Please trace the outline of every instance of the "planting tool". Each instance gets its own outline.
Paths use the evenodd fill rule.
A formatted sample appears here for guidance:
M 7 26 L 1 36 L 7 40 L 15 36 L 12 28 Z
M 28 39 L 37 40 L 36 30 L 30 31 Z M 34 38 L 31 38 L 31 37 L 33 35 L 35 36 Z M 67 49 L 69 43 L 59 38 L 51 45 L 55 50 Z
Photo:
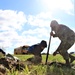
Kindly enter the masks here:
M 47 52 L 45 64 L 47 65 L 48 58 L 50 46 L 51 40 L 51 36 L 50 34 L 49 43 Z

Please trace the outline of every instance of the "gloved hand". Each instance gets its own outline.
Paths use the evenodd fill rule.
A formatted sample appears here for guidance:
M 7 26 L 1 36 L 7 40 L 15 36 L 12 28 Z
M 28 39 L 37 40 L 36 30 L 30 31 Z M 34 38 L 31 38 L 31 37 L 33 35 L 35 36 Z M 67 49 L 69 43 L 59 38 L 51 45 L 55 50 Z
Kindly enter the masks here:
M 57 52 L 56 50 L 53 54 L 54 57 L 57 53 Z
M 54 35 L 52 31 L 51 30 L 50 34 L 52 37 Z

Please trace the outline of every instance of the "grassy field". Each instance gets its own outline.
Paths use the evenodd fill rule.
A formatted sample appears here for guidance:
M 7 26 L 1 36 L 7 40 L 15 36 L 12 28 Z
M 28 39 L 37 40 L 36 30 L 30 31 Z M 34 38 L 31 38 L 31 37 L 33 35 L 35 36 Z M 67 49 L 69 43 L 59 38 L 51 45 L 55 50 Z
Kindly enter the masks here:
M 28 65 L 30 66 L 25 65 L 25 69 L 24 67 L 23 71 L 19 72 L 20 71 L 13 71 L 13 70 L 10 72 L 8 72 L 8 75 L 75 75 L 75 69 L 64 67 L 66 66 L 60 67 L 59 67 L 55 65 L 53 65 L 49 66 L 49 65 L 40 64 L 38 65 Z M 49 56 L 48 62 L 54 62 L 52 61 L 56 62 L 54 61 L 58 62 L 65 63 L 65 62 L 61 56 L 59 55 L 54 56 L 50 55 Z M 19 58 L 20 58 L 20 60 L 24 61 L 28 58 L 32 57 L 34 55 L 14 55 Z M 42 55 L 42 60 L 43 58 L 42 62 L 45 63 L 46 57 L 45 55 Z M 73 64 L 75 63 L 74 61 Z

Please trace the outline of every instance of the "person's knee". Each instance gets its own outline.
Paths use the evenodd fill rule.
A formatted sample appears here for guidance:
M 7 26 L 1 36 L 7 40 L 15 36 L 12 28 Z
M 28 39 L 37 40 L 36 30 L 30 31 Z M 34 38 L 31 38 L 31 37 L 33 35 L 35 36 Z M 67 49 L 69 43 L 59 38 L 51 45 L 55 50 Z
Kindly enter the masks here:
M 35 64 L 37 64 L 41 63 L 42 59 L 43 58 L 39 56 L 35 56 L 26 60 L 29 61 Z
M 69 55 L 67 51 L 60 51 L 59 53 L 62 55 L 65 60 L 69 59 Z

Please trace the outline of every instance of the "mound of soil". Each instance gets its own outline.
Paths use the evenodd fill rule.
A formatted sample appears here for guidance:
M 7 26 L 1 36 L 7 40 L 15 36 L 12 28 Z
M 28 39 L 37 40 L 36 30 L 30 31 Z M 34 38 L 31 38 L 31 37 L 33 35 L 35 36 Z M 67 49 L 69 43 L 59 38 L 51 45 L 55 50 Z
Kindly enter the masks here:
M 0 61 L 0 73 L 3 73 L 1 74 L 0 74 L 1 75 L 3 74 L 4 75 L 5 75 L 6 71 L 6 69 L 11 70 L 12 69 L 21 71 L 21 69 L 22 71 L 24 67 L 25 68 L 24 62 L 22 61 L 17 61 L 5 58 L 1 58 Z

